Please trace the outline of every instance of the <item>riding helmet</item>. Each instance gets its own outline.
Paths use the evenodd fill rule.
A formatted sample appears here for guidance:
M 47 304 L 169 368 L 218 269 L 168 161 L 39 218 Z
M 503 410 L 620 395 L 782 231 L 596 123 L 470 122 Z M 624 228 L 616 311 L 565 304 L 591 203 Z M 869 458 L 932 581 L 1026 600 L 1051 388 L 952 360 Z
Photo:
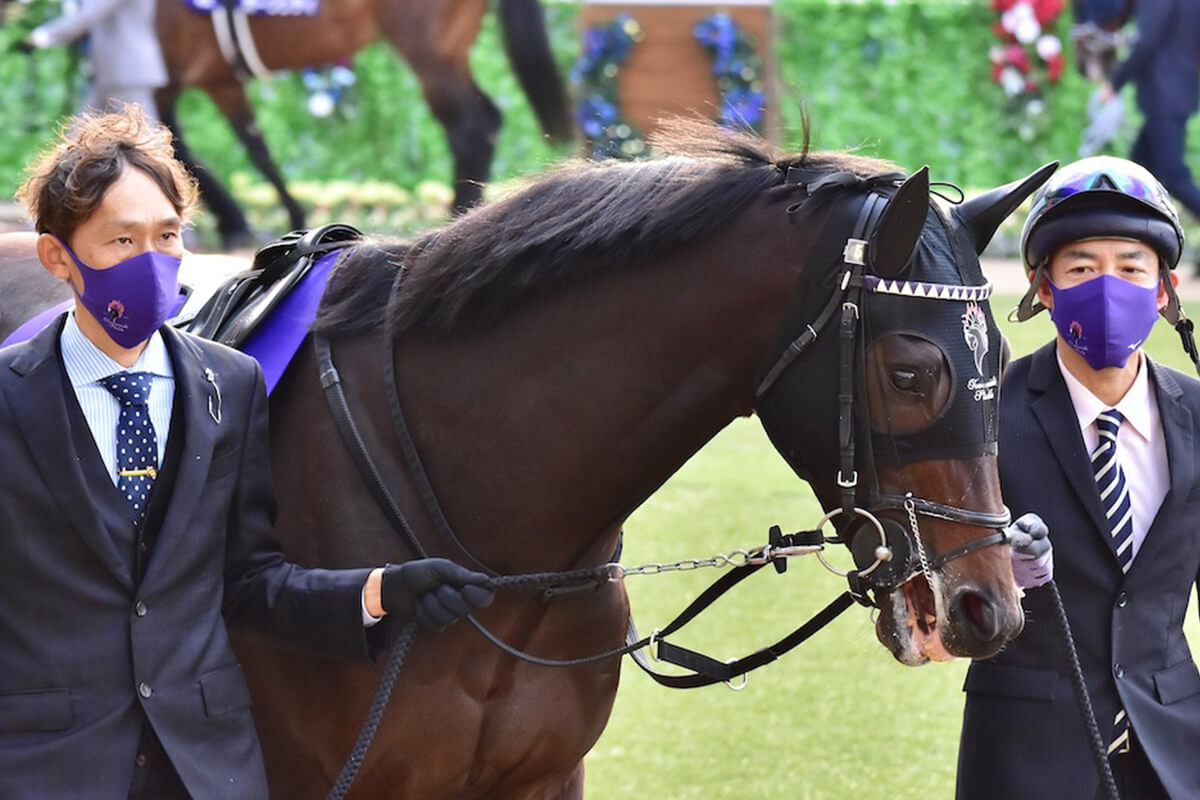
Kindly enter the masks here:
M 1059 170 L 1035 195 L 1021 235 L 1021 252 L 1029 271 L 1047 262 L 1060 247 L 1070 242 L 1094 238 L 1126 238 L 1144 242 L 1155 250 L 1164 264 L 1173 269 L 1181 258 L 1184 236 L 1178 213 L 1165 189 L 1144 167 L 1125 159 L 1108 156 L 1097 156 L 1076 161 Z

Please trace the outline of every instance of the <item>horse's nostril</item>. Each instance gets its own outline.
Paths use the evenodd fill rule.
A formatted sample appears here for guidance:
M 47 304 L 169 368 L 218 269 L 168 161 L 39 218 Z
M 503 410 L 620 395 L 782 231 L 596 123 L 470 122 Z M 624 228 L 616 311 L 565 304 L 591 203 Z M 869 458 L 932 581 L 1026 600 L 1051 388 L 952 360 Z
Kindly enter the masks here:
M 963 619 L 967 622 L 982 641 L 991 641 L 999 635 L 999 621 L 994 604 L 983 595 L 977 592 L 968 590 L 961 593 L 958 599 L 958 604 Z

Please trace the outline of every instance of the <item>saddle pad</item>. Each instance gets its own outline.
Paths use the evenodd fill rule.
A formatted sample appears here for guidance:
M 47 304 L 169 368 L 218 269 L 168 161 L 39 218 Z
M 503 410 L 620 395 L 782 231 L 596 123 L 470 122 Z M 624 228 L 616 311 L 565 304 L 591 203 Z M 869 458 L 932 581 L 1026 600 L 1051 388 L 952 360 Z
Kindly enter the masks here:
M 250 16 L 316 16 L 320 9 L 320 0 L 233 0 L 233 10 L 239 10 Z M 223 0 L 182 0 L 188 8 L 198 13 L 211 14 L 215 9 L 224 5 Z
M 304 340 L 316 315 L 331 270 L 341 250 L 334 250 L 322 256 L 247 338 L 241 350 L 258 360 L 264 372 L 268 395 L 272 392 Z M 4 347 L 28 340 L 60 315 L 74 307 L 74 300 L 70 299 L 36 315 L 13 331 L 0 346 Z

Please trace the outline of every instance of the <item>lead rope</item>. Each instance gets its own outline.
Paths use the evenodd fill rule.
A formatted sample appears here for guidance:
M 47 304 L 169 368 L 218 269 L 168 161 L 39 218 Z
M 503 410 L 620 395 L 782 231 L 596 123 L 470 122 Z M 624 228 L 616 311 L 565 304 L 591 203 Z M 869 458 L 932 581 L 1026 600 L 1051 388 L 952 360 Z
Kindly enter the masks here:
M 1055 610 L 1055 621 L 1059 627 L 1070 666 L 1072 687 L 1088 737 L 1090 752 L 1107 800 L 1120 800 L 1111 767 L 1083 676 L 1081 666 L 1064 606 L 1056 583 L 1052 578 L 1048 583 Z

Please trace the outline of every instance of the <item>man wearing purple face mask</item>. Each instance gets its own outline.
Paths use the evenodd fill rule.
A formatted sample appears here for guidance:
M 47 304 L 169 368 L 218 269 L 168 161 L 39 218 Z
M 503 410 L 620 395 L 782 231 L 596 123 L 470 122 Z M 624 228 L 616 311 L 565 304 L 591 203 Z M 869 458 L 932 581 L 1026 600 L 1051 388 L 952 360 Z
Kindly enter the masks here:
M 1121 798 L 1144 800 L 1200 797 L 1200 677 L 1182 632 L 1184 614 L 1200 573 L 1200 382 L 1152 361 L 1141 348 L 1160 314 L 1182 332 L 1188 350 L 1192 333 L 1173 289 L 1184 238 L 1175 207 L 1160 184 L 1141 166 L 1119 158 L 1094 157 L 1062 167 L 1036 194 L 1021 238 L 1031 287 L 1015 313 L 1022 321 L 1047 308 L 1057 335 L 1047 346 L 1009 365 L 1002 381 L 998 464 L 1005 501 L 1015 512 L 1037 511 L 1054 535 L 1054 576 L 1072 627 L 1083 672 Z M 1069 679 L 1070 675 L 1051 594 L 1035 587 L 1025 597 L 1027 617 L 1023 633 L 994 658 L 971 664 L 964 687 L 967 694 L 959 756 L 958 797 L 964 800 L 1054 800 L 1099 798 L 1099 783 Z
M 246 684 L 229 643 L 226 625 L 245 626 L 311 652 L 346 659 L 372 659 L 386 643 L 388 629 L 412 619 L 437 630 L 493 600 L 484 576 L 438 558 L 358 570 L 305 569 L 285 561 L 271 526 L 276 512 L 270 478 L 265 382 L 256 361 L 227 348 L 183 334 L 163 324 L 179 305 L 180 234 L 195 204 L 195 188 L 172 152 L 170 134 L 131 105 L 123 113 L 78 119 L 56 148 L 41 158 L 20 193 L 40 234 L 36 250 L 46 270 L 72 287 L 76 307 L 24 343 L 0 350 L 0 451 L 5 459 L 0 508 L 0 798 L 61 799 L 263 800 L 268 792 Z

